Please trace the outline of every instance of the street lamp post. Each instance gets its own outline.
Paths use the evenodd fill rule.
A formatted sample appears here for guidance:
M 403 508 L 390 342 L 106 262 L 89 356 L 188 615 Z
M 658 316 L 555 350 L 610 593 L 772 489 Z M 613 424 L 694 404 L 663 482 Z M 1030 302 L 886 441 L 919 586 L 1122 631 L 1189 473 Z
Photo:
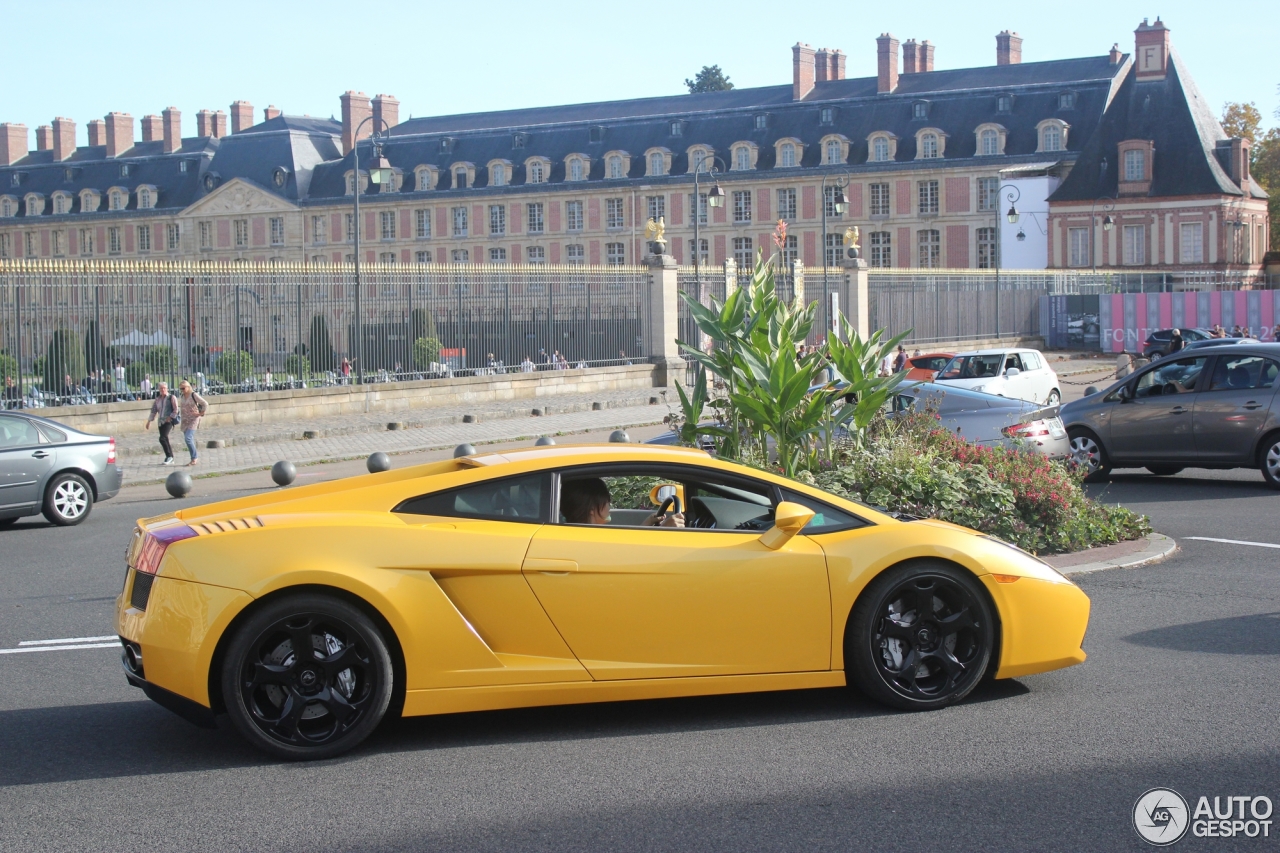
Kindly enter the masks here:
M 715 164 L 725 165 L 721 159 L 713 155 L 710 159 L 712 165 L 706 169 L 706 159 L 699 163 L 694 173 L 695 189 L 693 206 L 694 232 L 694 253 L 695 279 L 697 291 L 697 297 L 700 303 L 703 295 L 700 273 L 700 258 L 701 254 L 700 225 L 702 210 L 700 191 L 700 175 L 706 172 L 715 182 L 708 194 L 707 204 L 709 208 L 719 208 L 723 205 L 726 194 L 719 184 L 717 176 L 722 171 L 717 169 Z
M 361 301 L 362 296 L 360 239 L 361 235 L 360 206 L 359 200 L 361 187 L 358 145 L 361 131 L 366 123 L 375 122 L 371 138 L 373 149 L 373 158 L 369 168 L 369 182 L 376 186 L 391 182 L 394 173 L 383 155 L 382 147 L 389 136 L 389 126 L 380 118 L 368 116 L 358 125 L 353 135 L 354 140 L 352 150 L 354 161 L 353 186 L 354 210 L 354 266 L 355 288 L 355 319 L 354 330 L 356 338 L 356 383 L 361 385 L 364 366 L 364 349 Z M 383 132 L 380 139 L 378 131 L 378 123 L 382 124 Z
M 823 300 L 822 315 L 824 319 L 824 337 L 832 328 L 831 323 L 828 272 L 829 263 L 827 197 L 826 190 L 829 180 L 835 188 L 835 192 L 832 205 L 836 215 L 842 217 L 847 207 L 847 199 L 843 191 L 849 184 L 852 175 L 846 171 L 842 170 L 836 173 L 824 174 L 821 187 L 822 203 Z
M 999 221 L 999 202 L 997 202 L 996 253 L 995 263 L 996 275 L 995 305 L 996 311 L 996 338 L 1000 338 L 1000 273 L 1002 262 L 1002 227 Z M 1015 224 L 1019 221 L 1020 215 L 1016 208 L 1016 202 L 1020 200 L 1020 191 L 1016 185 L 1006 184 L 997 189 L 997 200 L 1003 197 L 1008 199 L 1010 206 L 1006 214 L 1009 224 Z M 1007 189 L 1008 193 L 1003 193 Z
M 1089 244 L 1091 265 L 1094 275 L 1097 271 L 1096 250 L 1094 242 L 1094 236 L 1096 229 L 1096 222 L 1095 213 L 1097 205 L 1101 202 L 1103 206 L 1104 217 L 1102 224 L 1104 231 L 1111 231 L 1114 226 L 1114 220 L 1111 214 L 1115 206 L 1115 198 L 1108 196 L 1103 196 L 1094 200 L 1091 206 L 1090 219 L 1090 235 Z

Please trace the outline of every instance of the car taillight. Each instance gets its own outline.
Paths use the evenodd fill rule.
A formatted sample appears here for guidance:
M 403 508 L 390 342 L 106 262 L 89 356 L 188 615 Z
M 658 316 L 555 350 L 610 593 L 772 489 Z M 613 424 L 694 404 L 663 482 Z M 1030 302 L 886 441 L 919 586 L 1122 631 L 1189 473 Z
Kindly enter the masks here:
M 108 464 L 114 464 L 117 460 L 116 440 L 112 436 L 109 441 L 107 456 L 106 460 Z
M 1002 433 L 1008 437 L 1013 438 L 1030 438 L 1050 435 L 1050 431 L 1047 423 L 1043 419 L 1025 424 L 1019 424 L 1006 427 L 1002 429 Z
M 190 527 L 185 525 L 178 525 L 159 529 L 146 534 L 135 567 L 137 572 L 153 575 L 157 572 L 168 546 L 175 542 L 195 537 L 199 534 Z

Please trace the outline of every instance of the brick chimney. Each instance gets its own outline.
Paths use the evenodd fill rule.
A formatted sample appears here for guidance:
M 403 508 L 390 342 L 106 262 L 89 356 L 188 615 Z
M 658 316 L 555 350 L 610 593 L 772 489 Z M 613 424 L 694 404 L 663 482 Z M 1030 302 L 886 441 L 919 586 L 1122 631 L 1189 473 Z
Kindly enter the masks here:
M 67 159 L 76 151 L 76 123 L 70 119 L 63 117 L 57 117 L 52 121 L 54 161 L 62 161 Z
M 1022 52 L 1021 46 L 1023 39 L 1015 32 L 1004 30 L 996 36 L 997 44 L 997 65 L 1021 64 Z
M 278 117 L 282 114 L 280 109 L 279 109 L 273 105 L 270 105 L 263 110 L 264 122 Z
M 1110 65 L 1117 65 L 1121 60 L 1122 54 L 1116 42 L 1111 48 L 1109 54 Z
M 11 165 L 28 155 L 28 128 L 20 123 L 6 123 L 0 124 L 0 165 Z
M 364 129 L 360 131 L 360 126 L 363 121 L 372 115 L 370 100 L 363 92 L 349 90 L 340 97 L 342 120 L 342 142 L 344 155 L 351 152 L 357 139 L 355 135 L 358 129 L 361 138 L 366 138 L 371 132 L 370 126 L 372 122 L 365 125 Z
M 1155 23 L 1149 25 L 1145 18 L 1135 31 L 1135 47 L 1136 79 L 1141 80 L 1160 80 L 1166 77 L 1170 45 L 1170 32 L 1158 17 Z
M 134 146 L 134 129 L 132 116 L 128 113 L 118 112 L 112 112 L 105 116 L 106 128 L 106 154 L 109 159 L 119 156 Z
M 934 69 L 934 54 L 935 46 L 927 40 L 921 41 L 919 57 L 919 67 L 921 72 L 932 72 Z
M 878 84 L 877 91 L 882 94 L 895 92 L 898 84 L 899 68 L 899 41 L 890 34 L 884 33 L 877 38 L 878 76 Z
M 830 53 L 826 48 L 820 48 L 815 53 L 815 82 L 824 82 L 830 79 L 829 61 Z
M 902 44 L 902 65 L 901 74 L 907 74 L 916 73 L 921 70 L 919 63 L 919 55 L 918 50 L 919 46 L 915 39 L 909 39 Z
M 382 129 L 384 121 L 387 128 L 395 127 L 399 122 L 398 118 L 400 102 L 392 95 L 378 94 L 372 99 L 372 111 L 374 118 L 373 124 Z
M 88 134 L 88 144 L 91 146 L 105 146 L 107 137 L 106 130 L 106 125 L 104 121 L 100 119 L 93 119 L 88 122 L 87 132 Z
M 250 102 L 242 100 L 237 100 L 232 103 L 230 107 L 231 125 L 231 133 L 239 133 L 253 125 L 253 108 Z
M 793 47 L 793 100 L 798 101 L 802 100 L 813 90 L 816 77 L 816 62 L 814 49 L 806 44 L 798 42 Z
M 170 106 L 162 111 L 164 149 L 164 153 L 172 153 L 180 148 L 182 143 L 181 128 L 181 112 L 175 107 Z
M 150 115 L 144 115 L 141 120 L 141 133 L 143 142 L 150 142 L 161 141 L 163 138 L 163 121 L 161 117 L 157 115 L 152 114 Z
M 219 110 L 214 113 L 213 122 L 214 131 L 213 135 L 219 138 L 229 135 L 228 130 L 228 118 L 225 112 Z
M 36 127 L 36 150 L 41 151 L 52 150 L 53 146 L 53 134 L 52 127 L 48 125 L 45 125 Z
M 846 56 L 840 49 L 836 49 L 831 52 L 829 59 L 829 66 L 832 80 L 841 80 L 846 79 Z
M 212 111 L 206 110 L 201 110 L 197 112 L 197 136 L 202 137 L 209 137 L 215 135 L 214 124 L 214 115 Z

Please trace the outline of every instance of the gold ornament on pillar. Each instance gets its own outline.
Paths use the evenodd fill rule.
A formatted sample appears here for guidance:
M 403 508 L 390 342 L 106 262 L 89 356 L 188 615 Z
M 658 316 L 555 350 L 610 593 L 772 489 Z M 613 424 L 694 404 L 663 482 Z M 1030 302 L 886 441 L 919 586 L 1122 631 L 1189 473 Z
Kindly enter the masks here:
M 664 217 L 659 217 L 656 222 L 651 217 L 648 221 L 645 227 L 646 237 L 657 246 L 656 254 L 665 254 L 666 242 L 664 235 L 665 231 Z
M 851 258 L 857 258 L 860 254 L 860 233 L 859 228 L 855 226 L 851 226 L 844 231 L 843 238 L 844 244 Z

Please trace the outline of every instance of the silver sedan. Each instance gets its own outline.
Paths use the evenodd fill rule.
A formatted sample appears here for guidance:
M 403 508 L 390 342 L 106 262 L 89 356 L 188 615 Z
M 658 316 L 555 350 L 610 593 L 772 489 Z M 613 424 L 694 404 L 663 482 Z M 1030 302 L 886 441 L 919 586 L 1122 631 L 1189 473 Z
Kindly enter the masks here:
M 117 495 L 122 483 L 122 468 L 118 465 L 114 438 L 84 433 L 42 417 L 11 411 L 0 413 L 0 526 L 10 525 L 20 518 L 41 513 L 53 524 L 67 526 L 78 524 L 88 517 L 94 503 Z
M 1058 405 L 1043 406 L 1036 403 L 934 383 L 901 386 L 893 402 L 893 412 L 928 407 L 935 411 L 942 426 L 972 443 L 989 446 L 1018 447 L 1056 459 L 1070 456 L 1070 448 L 1066 431 L 1058 414 Z

